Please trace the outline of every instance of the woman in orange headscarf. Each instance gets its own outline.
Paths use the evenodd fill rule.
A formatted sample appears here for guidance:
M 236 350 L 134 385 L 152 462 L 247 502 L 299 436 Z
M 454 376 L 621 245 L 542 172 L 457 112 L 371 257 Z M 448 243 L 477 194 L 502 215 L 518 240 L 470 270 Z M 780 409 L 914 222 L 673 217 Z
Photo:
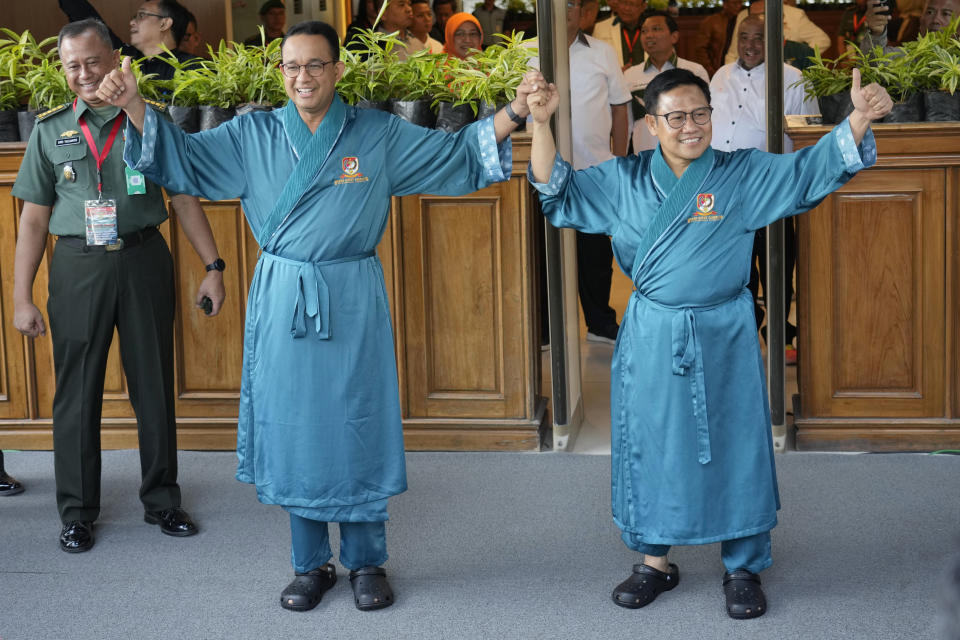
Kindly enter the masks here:
M 468 57 L 470 49 L 481 50 L 483 35 L 482 28 L 476 17 L 469 13 L 461 12 L 455 14 L 448 19 L 445 28 L 445 39 L 444 52 L 462 59 Z

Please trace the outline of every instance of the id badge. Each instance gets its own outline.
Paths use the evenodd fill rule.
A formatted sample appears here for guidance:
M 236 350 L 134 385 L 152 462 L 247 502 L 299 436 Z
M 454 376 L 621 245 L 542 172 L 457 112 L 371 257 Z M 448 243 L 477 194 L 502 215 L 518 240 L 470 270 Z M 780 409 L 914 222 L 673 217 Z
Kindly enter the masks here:
M 88 245 L 109 245 L 118 243 L 117 220 L 117 210 L 115 200 L 111 199 L 85 200 L 86 241 Z
M 129 167 L 125 167 L 125 175 L 127 190 L 127 195 L 140 195 L 146 193 L 145 179 L 142 173 Z

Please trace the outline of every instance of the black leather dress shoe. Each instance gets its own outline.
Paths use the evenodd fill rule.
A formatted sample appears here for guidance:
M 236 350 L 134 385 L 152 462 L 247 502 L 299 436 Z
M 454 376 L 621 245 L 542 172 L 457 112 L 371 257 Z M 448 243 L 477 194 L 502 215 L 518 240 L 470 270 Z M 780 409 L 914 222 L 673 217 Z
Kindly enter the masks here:
M 65 552 L 74 553 L 78 553 L 88 551 L 94 544 L 94 538 L 92 528 L 92 522 L 88 521 L 73 521 L 64 525 L 61 531 L 59 539 L 60 548 Z
M 24 491 L 24 486 L 15 479 L 4 472 L 0 470 L 0 496 L 8 496 L 17 494 Z
M 144 521 L 149 524 L 159 524 L 162 532 L 165 534 L 178 537 L 183 537 L 193 535 L 197 533 L 198 529 L 189 516 L 184 510 L 178 507 L 157 511 L 147 511 L 144 515 Z

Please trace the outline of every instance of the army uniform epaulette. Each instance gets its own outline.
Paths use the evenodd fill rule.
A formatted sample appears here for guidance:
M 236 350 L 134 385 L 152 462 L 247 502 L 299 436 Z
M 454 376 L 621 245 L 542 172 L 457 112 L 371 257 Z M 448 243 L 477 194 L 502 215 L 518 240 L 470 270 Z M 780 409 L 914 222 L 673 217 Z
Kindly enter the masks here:
M 36 118 L 36 122 L 39 122 L 67 108 L 72 103 L 68 102 L 43 112 L 37 114 Z
M 144 102 L 160 112 L 164 112 L 167 106 L 165 103 L 144 98 Z

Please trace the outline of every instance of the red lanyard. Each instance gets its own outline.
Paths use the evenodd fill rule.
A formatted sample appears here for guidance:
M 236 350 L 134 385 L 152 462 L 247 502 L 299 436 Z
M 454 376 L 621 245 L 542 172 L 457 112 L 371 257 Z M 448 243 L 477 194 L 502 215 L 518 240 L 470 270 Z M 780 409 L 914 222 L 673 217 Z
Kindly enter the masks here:
M 628 49 L 631 55 L 632 55 L 635 44 L 640 35 L 640 31 L 638 28 L 634 35 L 632 41 L 630 40 L 625 27 L 621 27 L 624 42 Z
M 97 174 L 98 198 L 102 198 L 102 180 L 101 169 L 103 164 L 111 149 L 118 132 L 125 119 L 123 116 L 115 118 L 113 126 L 101 154 L 97 147 L 84 116 L 80 116 L 78 122 L 96 162 Z M 74 111 L 76 111 L 76 98 L 73 104 Z

